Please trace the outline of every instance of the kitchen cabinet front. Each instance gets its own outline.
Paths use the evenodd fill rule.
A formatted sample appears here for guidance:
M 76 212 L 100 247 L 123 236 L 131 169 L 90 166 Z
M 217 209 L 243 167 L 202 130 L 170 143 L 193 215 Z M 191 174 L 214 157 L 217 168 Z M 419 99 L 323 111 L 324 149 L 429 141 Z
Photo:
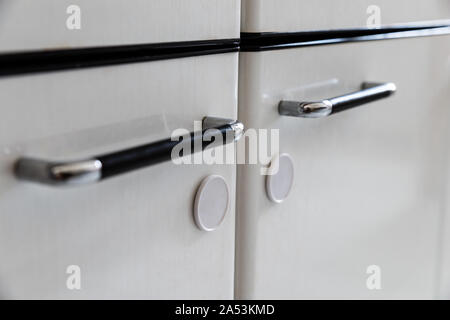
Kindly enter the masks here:
M 427 21 L 434 24 L 447 23 L 450 16 L 450 3 L 446 0 L 394 0 L 379 0 L 375 1 L 369 0 L 348 1 L 344 0 L 317 0 L 311 1 L 285 0 L 281 1 L 275 0 L 242 0 L 242 23 L 241 31 L 246 32 L 291 32 L 365 28 L 378 28 L 389 25 L 422 24 Z M 437 20 L 447 20 L 441 22 Z
M 37 1 L 21 0 L 1 0 L 0 5 L 0 51 L 42 50 L 121 45 L 129 45 L 179 41 L 208 40 L 231 38 L 239 38 L 240 0 L 234 0 L 111 0 L 41 0 Z
M 257 52 L 244 52 L 240 54 L 239 118 L 250 128 L 279 130 L 279 154 L 289 154 L 293 164 L 293 185 L 287 197 L 282 203 L 275 203 L 268 195 L 266 176 L 260 170 L 264 165 L 239 165 L 237 190 L 236 297 L 256 299 L 311 299 L 318 298 L 395 299 L 437 298 L 441 289 L 441 266 L 442 224 L 447 213 L 447 196 L 444 191 L 447 181 L 449 134 L 450 66 L 449 62 L 450 42 L 448 36 L 349 43 Z M 388 97 L 334 114 L 315 118 L 279 115 L 279 101 L 321 101 L 361 90 L 361 84 L 367 82 L 394 83 L 397 91 Z M 310 106 L 305 112 L 317 112 L 318 105 Z
M 237 119 L 237 75 L 238 53 L 230 53 L 198 57 L 55 72 L 0 77 L 0 98 L 3 102 L 0 120 L 0 261 L 0 297 L 20 299 L 93 299 L 124 298 L 233 299 L 234 249 L 235 165 L 175 164 L 170 161 L 91 184 L 68 187 L 59 185 L 49 186 L 17 179 L 14 174 L 14 166 L 20 157 L 67 161 L 87 158 L 171 137 L 174 130 L 180 128 L 193 131 L 194 122 L 208 116 Z M 195 224 L 193 210 L 197 190 L 203 179 L 210 175 L 220 175 L 229 187 L 229 210 L 218 229 L 210 232 L 200 230 Z
M 38 0 L 0 0 L 0 225 L 0 299 L 419 299 L 450 298 L 449 146 L 450 134 L 450 0 L 347 1 L 343 0 Z M 186 133 L 205 150 L 209 142 L 197 138 L 220 138 L 205 131 L 217 127 L 222 140 L 231 131 L 234 135 L 222 152 L 173 155 L 180 145 L 169 138 Z

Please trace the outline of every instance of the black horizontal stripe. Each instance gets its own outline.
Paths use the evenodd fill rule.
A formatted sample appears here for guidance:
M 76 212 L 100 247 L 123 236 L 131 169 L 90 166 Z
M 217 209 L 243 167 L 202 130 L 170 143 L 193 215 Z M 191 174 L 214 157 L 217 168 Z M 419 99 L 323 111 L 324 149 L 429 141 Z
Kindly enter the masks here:
M 312 46 L 343 43 L 351 42 L 364 41 L 383 40 L 416 37 L 438 35 L 450 33 L 450 25 L 437 25 L 427 26 L 424 25 L 420 26 L 408 26 L 388 27 L 373 29 L 347 29 L 319 31 L 290 32 L 286 33 L 271 32 L 261 33 L 241 33 L 241 51 L 246 52 L 286 49 L 290 48 Z
M 219 40 L 214 40 L 166 43 L 134 45 L 99 47 L 73 49 L 53 50 L 46 50 L 29 52 L 4 54 L 0 55 L 0 76 L 71 69 L 141 62 L 207 55 L 234 52 L 239 51 L 239 39 L 223 39 Z
M 242 51 L 251 52 L 343 43 L 351 42 L 381 40 L 450 34 L 450 25 L 418 25 L 416 26 L 406 26 L 386 27 L 375 29 L 349 29 L 280 33 L 269 32 L 261 33 L 242 33 L 240 39 L 227 39 L 179 42 L 148 44 L 113 46 L 54 50 L 46 50 L 0 54 L 0 76 L 14 75 L 32 73 L 122 64 L 153 61 Z

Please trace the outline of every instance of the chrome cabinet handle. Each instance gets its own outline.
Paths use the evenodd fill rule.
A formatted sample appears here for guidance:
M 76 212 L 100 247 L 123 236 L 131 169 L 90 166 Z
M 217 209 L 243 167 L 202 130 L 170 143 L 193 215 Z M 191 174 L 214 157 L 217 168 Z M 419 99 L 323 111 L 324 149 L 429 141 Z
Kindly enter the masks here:
M 396 85 L 393 83 L 376 83 L 366 82 L 361 85 L 362 89 L 359 91 L 336 97 L 320 101 L 312 102 L 280 101 L 279 106 L 279 114 L 288 116 L 308 118 L 320 118 L 368 103 L 374 101 L 388 97 L 396 92 Z
M 194 150 L 195 140 L 201 146 L 203 150 L 209 145 L 215 141 L 215 136 L 222 135 L 222 142 L 225 144 L 239 140 L 243 134 L 244 130 L 244 126 L 241 122 L 232 120 L 212 117 L 204 117 L 202 124 L 202 132 L 190 132 L 190 138 L 184 138 L 179 141 L 174 141 L 167 139 L 103 155 L 96 156 L 89 159 L 79 161 L 57 162 L 25 157 L 18 159 L 15 165 L 15 173 L 18 178 L 21 179 L 48 185 L 77 185 L 98 182 L 104 179 L 135 170 L 144 167 L 171 160 L 173 148 L 180 143 L 187 143 L 186 149 L 193 153 L 198 150 Z M 187 155 L 181 154 L 180 157 Z

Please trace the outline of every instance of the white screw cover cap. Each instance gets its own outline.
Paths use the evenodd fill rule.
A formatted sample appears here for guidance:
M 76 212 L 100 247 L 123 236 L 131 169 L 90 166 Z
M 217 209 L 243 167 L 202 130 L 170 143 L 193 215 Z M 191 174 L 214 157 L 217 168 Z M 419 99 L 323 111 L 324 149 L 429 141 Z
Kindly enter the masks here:
M 224 219 L 229 207 L 229 189 L 224 177 L 217 175 L 210 175 L 202 181 L 196 193 L 194 205 L 194 216 L 197 227 L 202 230 L 207 231 L 212 231 L 218 228 Z
M 284 201 L 287 197 L 292 187 L 294 176 L 294 164 L 292 159 L 289 154 L 285 153 L 275 157 L 272 161 L 270 166 L 269 173 L 273 174 L 266 176 L 266 191 L 268 196 L 270 200 L 276 203 L 280 203 Z

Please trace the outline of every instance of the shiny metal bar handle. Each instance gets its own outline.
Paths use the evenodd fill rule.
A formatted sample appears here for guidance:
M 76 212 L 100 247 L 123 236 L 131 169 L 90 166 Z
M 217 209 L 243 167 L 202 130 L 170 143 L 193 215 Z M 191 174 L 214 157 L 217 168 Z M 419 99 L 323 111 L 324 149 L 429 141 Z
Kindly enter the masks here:
M 25 157 L 19 159 L 15 166 L 15 174 L 20 179 L 54 186 L 77 185 L 98 182 L 104 179 L 145 167 L 171 160 L 172 156 L 172 149 L 180 143 L 186 143 L 186 148 L 179 148 L 183 150 L 189 150 L 191 154 L 197 151 L 193 146 L 200 145 L 202 150 L 216 142 L 216 138 L 221 134 L 223 144 L 231 143 L 240 139 L 244 132 L 244 127 L 242 123 L 234 120 L 211 117 L 204 117 L 201 132 L 191 132 L 189 137 L 184 137 L 178 140 L 167 139 L 107 154 L 96 156 L 89 159 L 79 161 L 57 162 Z M 180 154 L 176 157 L 186 156 L 188 154 Z
M 320 118 L 368 103 L 374 101 L 388 97 L 396 92 L 396 85 L 393 83 L 376 83 L 366 82 L 361 85 L 362 89 L 359 91 L 336 97 L 320 101 L 312 102 L 280 101 L 279 106 L 279 114 L 288 116 L 308 118 Z

